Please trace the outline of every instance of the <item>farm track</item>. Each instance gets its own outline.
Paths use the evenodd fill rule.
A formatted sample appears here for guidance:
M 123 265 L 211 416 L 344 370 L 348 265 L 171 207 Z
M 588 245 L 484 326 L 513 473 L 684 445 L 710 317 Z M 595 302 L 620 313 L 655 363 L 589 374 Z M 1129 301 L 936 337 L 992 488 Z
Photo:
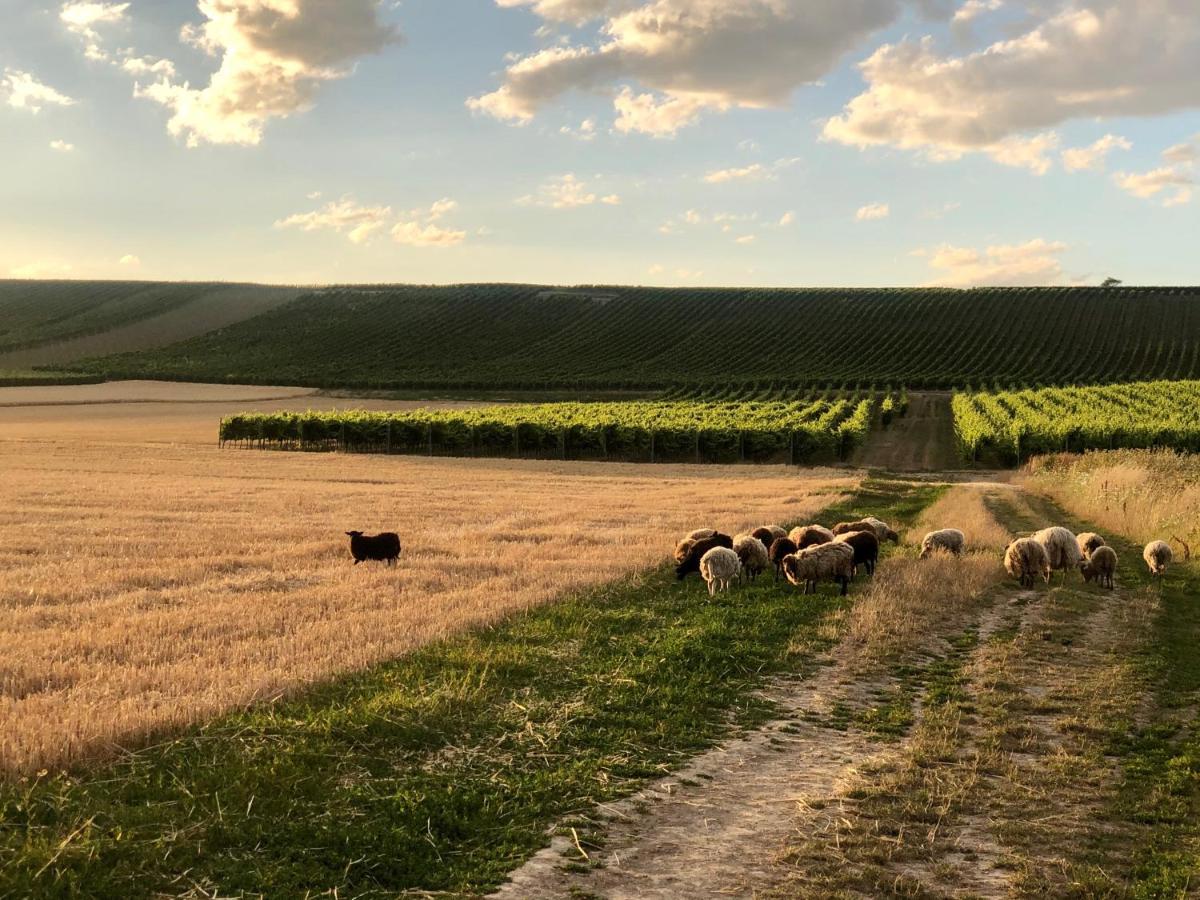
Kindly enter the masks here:
M 877 428 L 869 434 L 864 445 L 853 460 L 856 466 L 902 473 L 944 472 L 955 468 L 959 463 L 953 419 L 950 404 L 952 394 L 948 392 L 916 392 L 909 395 L 910 405 L 907 415 L 895 419 L 887 429 Z

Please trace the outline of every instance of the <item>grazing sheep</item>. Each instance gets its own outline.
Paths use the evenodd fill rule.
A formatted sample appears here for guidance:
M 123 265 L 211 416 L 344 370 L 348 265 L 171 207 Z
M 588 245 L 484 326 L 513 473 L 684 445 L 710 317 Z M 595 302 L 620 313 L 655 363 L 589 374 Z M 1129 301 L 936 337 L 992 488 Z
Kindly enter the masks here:
M 350 549 L 355 566 L 364 561 L 381 561 L 390 567 L 396 564 L 401 554 L 401 544 L 399 536 L 393 533 L 385 533 L 374 536 L 368 536 L 360 531 L 350 531 L 345 534 L 350 537 Z
M 1152 575 L 1159 577 L 1164 576 L 1168 567 L 1173 561 L 1173 552 L 1171 548 L 1166 542 L 1159 540 L 1152 542 L 1145 547 L 1143 554 L 1143 558 L 1147 564 Z
M 775 579 L 777 582 L 782 575 L 782 564 L 785 557 L 796 553 L 799 549 L 793 540 L 787 537 L 776 539 L 771 545 L 768 552 L 770 561 L 774 567 L 775 571 Z
M 853 574 L 854 548 L 845 543 L 830 543 L 813 546 L 783 559 L 783 570 L 789 582 L 797 586 L 803 585 L 805 594 L 816 593 L 818 582 L 830 579 L 841 584 L 841 593 L 844 597 L 848 592 L 848 586 Z
M 678 580 L 682 580 L 689 574 L 699 572 L 701 559 L 709 550 L 719 547 L 732 550 L 733 544 L 732 538 L 724 534 L 716 533 L 711 537 L 695 541 L 688 550 L 686 556 L 679 563 L 676 568 L 676 575 Z
M 716 529 L 698 529 L 685 536 L 684 540 L 701 540 L 709 538 L 718 533 Z
M 788 535 L 788 530 L 778 525 L 771 524 L 771 525 L 762 526 L 772 533 L 772 541 L 768 542 L 764 542 L 769 547 L 771 542 L 775 540 L 789 536 Z
M 751 535 L 740 535 L 735 537 L 733 549 L 739 558 L 742 568 L 742 574 L 753 581 L 771 564 L 767 548 L 761 540 Z
M 763 526 L 753 530 L 750 534 L 763 543 L 764 547 L 769 548 L 774 541 L 781 536 L 786 536 L 786 532 L 776 526 Z M 777 534 L 776 528 L 783 534 Z
M 1086 583 L 1096 580 L 1102 587 L 1106 587 L 1111 590 L 1115 588 L 1114 578 L 1118 560 L 1117 554 L 1112 548 L 1105 545 L 1101 545 L 1093 550 L 1088 559 L 1079 563 L 1082 575 Z
M 700 560 L 699 569 L 701 575 L 707 585 L 710 597 L 719 591 L 724 591 L 728 590 L 734 578 L 738 577 L 742 567 L 742 562 L 738 555 L 731 549 L 723 547 L 714 547 L 706 552 Z
M 928 559 L 934 552 L 941 551 L 957 556 L 961 556 L 965 549 L 966 540 L 965 535 L 960 529 L 941 529 L 927 534 L 923 537 L 920 554 L 920 559 Z
M 696 542 L 696 539 L 686 538 L 677 545 L 674 554 L 674 558 L 677 565 L 681 563 L 686 559 Z
M 1033 535 L 1033 540 L 1041 544 L 1045 550 L 1052 571 L 1061 570 L 1065 573 L 1068 570 L 1077 568 L 1079 563 L 1083 559 L 1075 534 L 1068 529 L 1061 527 L 1051 527 L 1042 530 Z
M 1085 561 L 1090 559 L 1092 553 L 1098 548 L 1106 545 L 1105 539 L 1095 533 L 1088 532 L 1077 535 L 1076 539 L 1081 555 Z
M 841 522 L 836 524 L 832 529 L 832 533 L 836 536 L 853 532 L 860 532 L 867 531 L 875 533 L 875 528 L 871 521 L 865 519 L 861 519 L 850 522 Z
M 840 535 L 835 539 L 835 543 L 844 543 L 854 548 L 854 574 L 857 575 L 858 566 L 864 566 L 868 575 L 874 575 L 880 551 L 880 543 L 876 533 L 869 531 L 860 531 Z
M 895 531 L 886 523 L 874 517 L 866 517 L 862 521 L 871 524 L 880 543 L 888 540 L 898 544 L 900 540 L 899 534 Z
M 1048 583 L 1051 576 L 1050 564 L 1044 546 L 1031 538 L 1021 538 L 1012 542 L 1006 549 L 1004 560 L 1005 569 L 1013 577 L 1018 579 L 1022 587 L 1032 588 L 1039 574 Z
M 833 543 L 835 536 L 832 531 L 819 525 L 809 525 L 792 529 L 788 537 L 800 550 L 826 543 Z

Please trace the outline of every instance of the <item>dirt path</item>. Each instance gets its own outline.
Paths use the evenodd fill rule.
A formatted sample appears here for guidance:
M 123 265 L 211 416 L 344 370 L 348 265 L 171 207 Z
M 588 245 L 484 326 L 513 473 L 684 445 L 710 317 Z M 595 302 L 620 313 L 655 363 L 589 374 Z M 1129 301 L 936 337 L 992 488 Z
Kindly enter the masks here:
M 910 394 L 908 415 L 894 420 L 888 428 L 876 428 L 870 435 L 865 445 L 856 456 L 854 463 L 860 467 L 903 472 L 930 472 L 951 470 L 960 467 L 950 404 L 952 394 L 948 392 L 923 392 Z

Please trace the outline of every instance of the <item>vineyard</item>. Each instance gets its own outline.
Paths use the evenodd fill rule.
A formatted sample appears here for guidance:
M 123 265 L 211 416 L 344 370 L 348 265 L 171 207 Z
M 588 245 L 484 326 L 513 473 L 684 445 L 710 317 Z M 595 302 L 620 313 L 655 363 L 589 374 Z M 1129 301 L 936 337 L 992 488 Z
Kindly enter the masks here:
M 361 411 L 247 414 L 224 418 L 219 429 L 222 445 L 298 451 L 409 454 L 645 462 L 738 463 L 812 463 L 845 459 L 861 444 L 871 426 L 875 405 L 873 395 L 849 395 L 804 400 L 731 402 L 673 400 L 617 403 L 566 403 L 506 406 L 472 410 L 383 413 Z
M 159 350 L 111 356 L 87 363 L 88 370 L 116 377 L 370 389 L 620 389 L 654 391 L 684 386 L 733 385 L 752 393 L 811 390 L 817 384 L 905 384 L 911 389 L 956 387 L 966 384 L 1037 385 L 1200 378 L 1200 288 L 1065 288 L 844 290 L 585 288 L 558 289 L 515 285 L 465 285 L 448 287 L 388 286 L 320 289 L 249 320 Z
M 953 400 L 955 428 L 961 452 L 967 461 L 993 457 L 1006 464 L 1017 464 L 1033 456 L 1046 453 L 1137 448 L 1161 448 L 1192 452 L 1200 451 L 1200 381 L 1159 381 L 1098 387 L 1072 387 L 956 394 Z

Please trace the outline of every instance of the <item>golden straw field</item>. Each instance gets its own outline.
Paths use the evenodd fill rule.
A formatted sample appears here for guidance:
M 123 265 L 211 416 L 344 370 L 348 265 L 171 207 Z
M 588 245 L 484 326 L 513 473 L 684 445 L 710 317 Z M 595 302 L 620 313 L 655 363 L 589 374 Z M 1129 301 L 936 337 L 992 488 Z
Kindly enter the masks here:
M 712 523 L 730 529 L 771 521 L 798 522 L 853 486 L 855 475 L 774 468 L 665 467 L 289 454 L 216 449 L 211 440 L 220 411 L 209 404 L 159 403 L 119 407 L 0 408 L 0 643 L 6 650 L 0 662 L 0 770 L 11 774 L 106 756 L 160 728 L 183 724 L 403 653 L 449 633 L 664 560 L 681 532 Z M 351 564 L 343 531 L 398 530 L 406 548 L 399 569 Z

